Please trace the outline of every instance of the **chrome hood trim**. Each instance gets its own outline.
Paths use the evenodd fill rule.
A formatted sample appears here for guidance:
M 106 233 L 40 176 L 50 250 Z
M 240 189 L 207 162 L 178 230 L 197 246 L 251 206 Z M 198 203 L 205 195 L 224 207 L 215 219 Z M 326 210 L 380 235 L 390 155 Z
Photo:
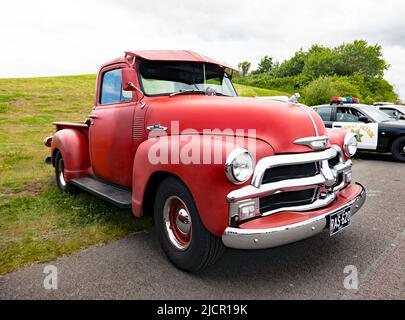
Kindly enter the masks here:
M 315 121 L 313 117 L 307 109 L 308 107 L 304 105 L 298 104 L 296 104 L 296 106 L 303 110 L 308 116 L 310 118 L 314 128 L 315 134 L 317 136 L 319 136 L 319 132 Z

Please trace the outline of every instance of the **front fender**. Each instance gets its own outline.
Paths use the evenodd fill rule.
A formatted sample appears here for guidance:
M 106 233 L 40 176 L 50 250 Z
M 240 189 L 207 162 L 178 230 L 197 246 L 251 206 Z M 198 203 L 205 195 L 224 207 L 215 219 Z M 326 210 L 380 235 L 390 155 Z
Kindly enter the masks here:
M 52 161 L 53 165 L 55 160 L 54 158 L 57 150 L 61 152 L 64 162 L 64 167 L 65 179 L 68 181 L 75 178 L 86 176 L 90 166 L 89 151 L 89 144 L 87 135 L 77 130 L 71 129 L 64 129 L 57 132 L 53 137 L 51 147 Z
M 343 129 L 333 129 L 327 128 L 326 130 L 329 138 L 329 141 L 330 145 L 335 145 L 339 146 L 343 151 L 344 149 L 344 141 L 346 134 L 345 130 Z M 348 160 L 349 158 L 344 154 L 345 160 Z
M 225 172 L 225 161 L 230 152 L 236 147 L 244 147 L 256 156 L 256 162 L 265 156 L 273 155 L 275 151 L 266 143 L 259 140 L 247 138 L 237 138 L 236 145 L 234 137 L 232 142 L 230 137 L 220 136 L 208 136 L 191 135 L 189 136 L 172 136 L 148 139 L 140 145 L 135 156 L 133 172 L 133 210 L 136 216 L 142 216 L 143 201 L 145 194 L 145 188 L 153 174 L 159 172 L 169 173 L 179 178 L 187 187 L 193 196 L 203 225 L 212 233 L 220 237 L 228 225 L 229 218 L 228 203 L 226 197 L 228 193 L 241 187 L 230 182 L 227 178 Z M 157 163 L 153 157 L 153 153 L 159 140 L 160 144 L 168 146 L 168 163 Z M 184 163 L 181 156 L 176 162 L 177 157 L 170 157 L 179 150 L 179 154 L 191 149 L 200 155 L 198 163 Z M 221 158 L 215 156 L 220 148 Z M 250 184 L 250 180 L 244 184 Z M 207 150 L 212 152 L 208 155 Z M 217 146 L 220 140 L 220 147 Z

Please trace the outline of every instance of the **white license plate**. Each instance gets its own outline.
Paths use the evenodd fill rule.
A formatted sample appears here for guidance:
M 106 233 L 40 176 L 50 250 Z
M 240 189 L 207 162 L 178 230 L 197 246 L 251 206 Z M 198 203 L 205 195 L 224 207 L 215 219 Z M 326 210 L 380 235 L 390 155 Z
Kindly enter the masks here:
M 351 221 L 351 207 L 349 207 L 342 210 L 331 215 L 330 216 L 329 228 L 330 230 L 330 236 L 332 236 L 341 231 L 350 225 Z

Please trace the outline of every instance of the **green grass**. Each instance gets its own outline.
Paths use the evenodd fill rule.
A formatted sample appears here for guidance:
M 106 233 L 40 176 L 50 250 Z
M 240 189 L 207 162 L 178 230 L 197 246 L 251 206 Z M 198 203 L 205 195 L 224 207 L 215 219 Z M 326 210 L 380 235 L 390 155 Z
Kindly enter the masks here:
M 85 193 L 81 193 L 73 197 L 62 193 L 53 186 L 35 196 L 20 196 L 0 206 L 0 274 L 6 273 L 30 262 L 53 260 L 61 255 L 65 255 L 90 245 L 106 242 L 123 236 L 131 232 L 141 230 L 149 226 L 151 222 L 149 217 L 137 220 L 133 216 L 130 210 L 121 210 Z
M 49 154 L 49 149 L 42 144 L 43 138 L 54 133 L 52 122 L 57 120 L 72 121 L 83 121 L 92 109 L 96 77 L 92 75 L 38 78 L 22 79 L 0 79 L 0 275 L 33 263 L 49 261 L 58 257 L 95 244 L 104 243 L 150 226 L 151 222 L 150 218 L 135 219 L 129 211 L 119 209 L 85 193 L 81 193 L 76 196 L 69 196 L 58 191 L 55 186 L 53 168 L 45 165 L 44 160 Z M 239 85 L 235 85 L 238 93 L 243 96 L 289 95 L 285 93 Z
M 253 87 L 239 84 L 234 84 L 236 90 L 240 96 L 252 97 L 259 96 L 291 96 L 291 94 L 287 92 L 266 89 Z

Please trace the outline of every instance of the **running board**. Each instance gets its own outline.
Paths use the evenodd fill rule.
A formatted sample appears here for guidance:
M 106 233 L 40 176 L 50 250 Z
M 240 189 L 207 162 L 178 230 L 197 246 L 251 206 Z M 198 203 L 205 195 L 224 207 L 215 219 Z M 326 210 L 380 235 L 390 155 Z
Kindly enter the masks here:
M 114 186 L 91 177 L 82 177 L 84 178 L 79 178 L 68 181 L 75 186 L 88 192 L 109 202 L 121 208 L 132 208 L 132 194 L 130 190 L 122 188 L 118 186 Z

